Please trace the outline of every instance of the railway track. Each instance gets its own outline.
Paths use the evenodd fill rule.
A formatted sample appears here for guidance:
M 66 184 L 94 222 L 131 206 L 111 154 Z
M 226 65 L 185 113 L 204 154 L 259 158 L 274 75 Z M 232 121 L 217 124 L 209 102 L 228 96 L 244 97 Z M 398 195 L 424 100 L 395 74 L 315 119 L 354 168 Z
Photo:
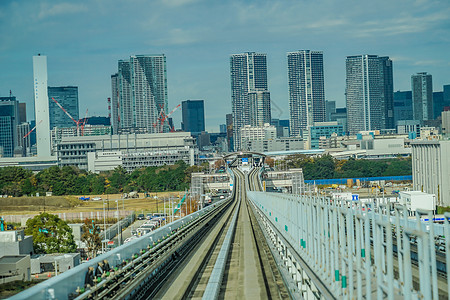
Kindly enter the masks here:
M 235 197 L 233 206 L 218 223 L 219 228 L 210 232 L 215 238 L 205 237 L 204 245 L 199 245 L 193 257 L 187 259 L 174 274 L 172 278 L 168 278 L 165 285 L 155 294 L 154 299 L 211 299 L 207 291 L 212 291 L 216 298 L 253 299 L 282 299 L 290 297 L 280 275 L 262 234 L 253 214 L 246 201 L 246 189 L 250 188 L 247 175 L 234 168 L 235 182 Z M 211 284 L 216 273 L 220 273 L 220 280 Z M 221 254 L 227 246 L 226 255 Z

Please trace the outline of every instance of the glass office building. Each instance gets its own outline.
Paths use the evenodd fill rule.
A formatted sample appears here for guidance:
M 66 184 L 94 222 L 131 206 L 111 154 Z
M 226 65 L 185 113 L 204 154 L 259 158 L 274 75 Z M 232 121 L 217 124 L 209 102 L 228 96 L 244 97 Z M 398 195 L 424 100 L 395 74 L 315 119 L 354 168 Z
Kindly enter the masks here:
M 18 122 L 19 116 L 19 106 L 17 101 L 15 97 L 0 97 L 0 155 L 4 157 L 14 157 L 14 150 L 18 140 L 17 131 Z
M 49 107 L 50 129 L 53 129 L 54 127 L 63 128 L 76 126 L 76 123 L 55 103 L 54 99 L 77 121 L 80 119 L 79 112 L 78 87 L 74 86 L 63 86 L 59 87 L 48 87 Z
M 182 130 L 186 132 L 190 132 L 194 135 L 198 135 L 203 131 L 205 131 L 205 123 L 204 104 L 204 100 L 187 100 L 182 102 L 182 121 L 181 126 Z

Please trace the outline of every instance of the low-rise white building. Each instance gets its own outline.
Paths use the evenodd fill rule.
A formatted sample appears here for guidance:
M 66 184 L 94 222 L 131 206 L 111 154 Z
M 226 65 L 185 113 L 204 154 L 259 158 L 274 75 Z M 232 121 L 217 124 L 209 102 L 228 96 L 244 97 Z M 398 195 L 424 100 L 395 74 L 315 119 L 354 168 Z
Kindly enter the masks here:
M 264 126 L 255 126 L 245 125 L 245 126 L 241 128 L 241 144 L 245 143 L 247 141 L 259 140 L 263 140 L 276 139 L 277 135 L 276 134 L 276 127 L 265 122 Z
M 64 137 L 57 145 L 57 158 L 59 166 L 75 166 L 81 169 L 88 170 L 95 172 L 111 170 L 119 165 L 123 165 L 129 171 L 139 167 L 150 166 L 158 166 L 166 164 L 173 164 L 175 161 L 182 160 L 191 165 L 196 164 L 198 159 L 198 149 L 194 139 L 189 132 L 176 132 L 172 133 L 144 134 L 105 135 L 97 136 Z
M 2 284 L 15 281 L 31 281 L 30 262 L 30 255 L 6 255 L 1 257 L 0 258 L 0 276 Z
M 366 150 L 366 156 L 372 158 L 387 158 L 399 156 L 407 156 L 411 155 L 411 148 L 405 144 L 405 138 L 401 137 L 387 138 L 377 137 L 377 138 L 361 140 L 360 150 Z
M 399 203 L 405 205 L 410 213 L 415 213 L 418 209 L 425 210 L 429 210 L 434 211 L 436 208 L 436 199 L 435 195 L 426 193 L 419 191 L 400 191 L 399 196 Z
M 415 141 L 411 142 L 412 150 L 412 162 L 413 184 L 413 189 L 436 195 L 438 206 L 450 206 L 450 141 L 439 141 Z
M 109 135 L 111 134 L 111 126 L 99 125 L 95 125 L 85 124 L 87 125 L 76 127 L 77 126 L 65 127 L 54 127 L 51 131 L 51 147 L 52 155 L 56 155 L 57 148 L 57 144 L 61 142 L 62 138 L 73 137 L 86 136 Z
M 420 130 L 420 139 L 425 140 L 438 140 L 440 139 L 440 135 L 438 129 L 434 127 L 421 127 Z
M 269 152 L 279 151 L 304 150 L 304 143 L 302 138 L 296 138 L 283 138 L 263 140 L 248 140 L 241 144 L 243 149 L 243 150 L 262 153 Z
M 417 134 L 417 136 L 420 135 L 420 121 L 418 120 L 399 120 L 397 123 L 397 133 L 400 134 L 408 134 L 411 132 L 413 132 Z
M 0 232 L 0 257 L 6 255 L 29 255 L 33 253 L 33 241 L 32 236 L 25 236 L 23 230 L 11 230 L 9 231 L 4 231 Z
M 442 123 L 441 129 L 442 131 L 443 136 L 448 138 L 449 136 L 450 138 L 450 110 L 448 111 L 444 111 L 441 113 Z
M 257 152 L 289 151 L 292 150 L 304 150 L 303 138 L 288 138 L 290 137 L 282 138 L 277 138 L 276 127 L 265 122 L 264 126 L 253 126 L 247 125 L 241 128 L 241 150 Z

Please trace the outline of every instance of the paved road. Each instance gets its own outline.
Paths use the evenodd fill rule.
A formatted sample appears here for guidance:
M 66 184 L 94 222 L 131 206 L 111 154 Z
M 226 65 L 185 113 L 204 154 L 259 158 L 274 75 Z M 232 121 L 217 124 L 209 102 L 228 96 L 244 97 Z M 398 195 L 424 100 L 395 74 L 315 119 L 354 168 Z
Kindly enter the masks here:
M 143 224 L 146 220 L 136 220 L 136 221 L 124 230 L 122 232 L 122 241 L 121 245 L 127 238 L 131 237 L 131 231 L 136 229 Z M 117 236 L 113 238 L 114 244 L 116 246 L 118 246 L 118 238 Z

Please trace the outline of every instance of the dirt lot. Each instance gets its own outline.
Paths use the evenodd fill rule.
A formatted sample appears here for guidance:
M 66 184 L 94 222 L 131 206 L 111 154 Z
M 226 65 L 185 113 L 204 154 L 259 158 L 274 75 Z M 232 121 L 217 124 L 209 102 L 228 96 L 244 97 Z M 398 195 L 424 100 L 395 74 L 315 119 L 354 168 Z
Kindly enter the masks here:
M 168 200 L 169 198 L 176 199 L 183 196 L 183 192 L 165 192 L 163 193 L 152 193 L 150 197 L 144 198 L 144 194 L 140 194 L 140 198 L 122 199 L 120 194 L 112 195 L 81 195 L 91 198 L 99 197 L 103 200 L 92 201 L 84 201 L 78 200 L 79 196 L 62 196 L 40 197 L 24 197 L 0 198 L 0 213 L 9 215 L 38 213 L 43 211 L 51 213 L 76 212 L 87 212 L 99 210 L 103 210 L 103 202 L 109 204 L 110 209 L 114 209 L 117 205 L 116 200 L 119 200 L 119 208 L 126 210 L 134 210 L 136 213 L 152 211 L 156 211 L 156 206 L 160 209 L 163 207 L 164 199 Z M 156 194 L 157 199 L 153 198 Z

